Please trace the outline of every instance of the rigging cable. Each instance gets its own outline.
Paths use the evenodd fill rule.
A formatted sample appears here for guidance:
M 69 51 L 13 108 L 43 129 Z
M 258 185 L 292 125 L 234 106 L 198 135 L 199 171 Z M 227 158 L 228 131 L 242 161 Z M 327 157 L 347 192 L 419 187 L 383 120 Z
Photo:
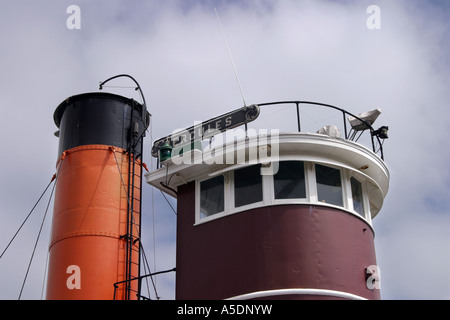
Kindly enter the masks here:
M 144 268 L 144 270 L 146 265 L 148 269 L 148 274 L 151 274 L 151 270 L 144 250 L 143 247 L 142 243 L 141 242 L 142 251 L 142 255 L 145 261 Z M 159 300 L 160 298 L 157 291 L 156 286 L 155 280 L 152 275 L 150 278 L 152 283 L 153 289 L 155 293 L 156 299 Z M 148 281 L 146 278 L 147 290 L 150 297 L 150 291 L 148 285 Z M 144 273 L 146 273 L 145 271 Z
M 19 300 L 20 300 L 26 281 L 31 265 L 39 240 L 44 223 L 46 218 L 51 201 L 55 188 L 56 184 L 56 182 L 53 186 L 47 205 L 41 225 L 38 234 L 33 250 L 24 279 L 22 285 L 18 299 Z
M 228 45 L 224 30 L 223 29 L 219 16 L 219 15 L 216 8 L 213 10 L 215 10 L 216 16 L 221 30 L 230 60 L 232 65 L 237 83 L 240 90 L 241 95 L 244 105 L 245 108 L 246 104 L 246 103 L 244 95 L 242 88 L 237 71 L 235 64 L 232 57 L 231 52 Z
M 49 257 L 49 250 L 47 250 L 46 264 L 45 264 L 43 280 L 42 285 L 41 291 L 41 295 L 40 299 L 43 300 L 44 291 L 46 282 L 47 271 L 48 267 Z
M 176 216 L 177 214 L 177 212 L 176 211 L 165 195 L 160 189 L 160 191 L 161 193 L 168 204 L 174 213 Z
M 0 256 L 0 260 L 2 258 L 5 253 L 8 249 L 11 244 L 20 231 L 40 201 L 45 194 L 52 183 L 55 179 L 56 178 L 56 174 L 55 174 L 35 204 L 27 216 L 18 229 Z
M 155 221 L 155 216 L 154 195 L 154 187 L 151 187 L 151 191 L 152 221 L 152 230 L 153 252 L 153 269 L 156 270 L 156 242 Z M 149 122 L 149 129 L 150 141 L 153 141 L 153 127 L 152 118 L 150 115 Z M 154 287 L 156 298 L 158 301 L 160 298 L 157 293 L 156 288 L 156 278 L 154 281 L 152 276 L 151 279 Z M 154 169 L 153 168 L 154 164 L 153 160 L 154 161 L 153 157 L 150 157 L 150 168 Z M 150 267 L 149 269 L 149 273 L 151 273 Z M 147 287 L 148 285 L 148 281 L 146 281 L 147 283 Z

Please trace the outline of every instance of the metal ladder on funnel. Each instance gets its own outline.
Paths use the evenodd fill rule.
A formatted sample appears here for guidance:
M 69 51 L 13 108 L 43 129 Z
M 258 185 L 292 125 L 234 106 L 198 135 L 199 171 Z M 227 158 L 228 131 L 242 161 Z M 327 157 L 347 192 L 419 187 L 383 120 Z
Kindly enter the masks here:
M 132 280 L 133 279 L 139 277 L 140 253 L 140 222 L 141 194 L 140 178 L 141 176 L 141 167 L 137 164 L 134 154 L 129 154 L 129 169 L 127 194 L 128 196 L 127 225 L 126 246 L 125 280 L 126 279 L 125 299 L 129 300 L 139 296 L 140 289 L 139 284 Z
M 128 208 L 127 213 L 127 224 L 125 278 L 127 281 L 125 291 L 125 300 L 136 299 L 140 299 L 140 280 L 137 280 L 140 274 L 140 251 L 141 247 L 140 238 L 141 237 L 140 226 L 141 203 L 142 189 L 141 181 L 142 175 L 142 166 L 139 160 L 142 156 L 143 149 L 142 136 L 138 137 L 138 130 L 134 121 L 133 113 L 135 112 L 133 107 L 131 119 L 130 138 L 130 144 L 128 152 L 129 159 L 128 164 L 128 182 L 127 193 L 128 199 L 127 204 Z M 136 145 L 141 139 L 140 150 L 136 150 Z

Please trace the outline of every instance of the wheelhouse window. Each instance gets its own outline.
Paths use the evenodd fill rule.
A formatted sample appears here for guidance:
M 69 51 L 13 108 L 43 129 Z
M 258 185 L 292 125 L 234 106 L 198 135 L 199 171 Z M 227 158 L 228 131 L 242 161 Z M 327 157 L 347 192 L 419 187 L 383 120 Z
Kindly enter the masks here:
M 235 207 L 239 207 L 250 204 L 263 201 L 262 177 L 261 174 L 261 165 L 255 165 L 253 166 L 247 167 L 234 171 L 234 191 Z
M 196 180 L 196 223 L 206 222 L 258 207 L 305 203 L 331 205 L 339 207 L 370 222 L 370 213 L 376 210 L 368 194 L 371 185 L 365 181 L 364 177 L 345 168 L 340 168 L 328 165 L 298 160 L 284 160 L 278 163 L 278 170 L 273 176 L 261 175 L 261 165 L 259 164 L 227 171 L 217 176 Z
M 200 218 L 204 218 L 224 211 L 224 176 L 222 175 L 200 182 Z
M 362 183 L 355 178 L 351 176 L 350 180 L 352 195 L 353 206 L 353 210 L 360 214 L 361 216 L 365 217 L 364 206 L 363 194 Z
M 305 171 L 304 166 L 304 162 L 300 161 L 283 161 L 279 163 L 278 172 L 274 176 L 274 193 L 275 199 L 287 199 L 306 198 Z
M 317 186 L 318 199 L 320 203 L 321 202 L 335 205 L 339 206 L 343 206 L 343 198 L 341 176 L 340 170 L 322 165 L 316 164 L 315 166 L 315 170 Z

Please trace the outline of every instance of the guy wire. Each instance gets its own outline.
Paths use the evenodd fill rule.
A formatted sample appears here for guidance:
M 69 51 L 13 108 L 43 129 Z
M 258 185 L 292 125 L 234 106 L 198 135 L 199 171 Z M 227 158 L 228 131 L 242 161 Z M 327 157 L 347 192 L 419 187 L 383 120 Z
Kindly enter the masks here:
M 240 91 L 244 104 L 245 107 L 246 105 L 246 104 L 242 88 L 238 75 L 232 56 L 227 42 L 226 38 L 220 19 L 216 8 L 214 9 L 217 17 L 220 28 L 221 29 L 224 40 L 228 53 L 231 63 L 233 67 L 234 72 Z

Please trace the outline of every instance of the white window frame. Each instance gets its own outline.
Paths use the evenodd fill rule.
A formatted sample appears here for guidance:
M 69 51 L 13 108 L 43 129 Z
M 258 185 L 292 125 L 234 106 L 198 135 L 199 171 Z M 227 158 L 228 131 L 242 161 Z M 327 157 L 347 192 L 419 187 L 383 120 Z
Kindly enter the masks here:
M 227 201 L 227 194 L 229 188 L 227 187 L 228 181 L 227 173 L 221 175 L 225 178 L 224 179 L 224 210 L 222 211 L 206 217 L 201 217 L 201 210 L 200 206 L 201 202 L 201 182 L 209 180 L 215 178 L 220 175 L 217 175 L 213 177 L 208 176 L 201 179 L 195 181 L 195 223 L 202 222 L 207 222 L 227 215 L 229 205 Z
M 268 187 L 264 187 L 268 184 L 267 183 L 266 179 L 264 179 L 265 175 L 261 175 L 262 199 L 261 201 L 256 202 L 241 206 L 237 207 L 235 205 L 235 185 L 234 172 L 243 168 L 239 168 L 230 172 L 229 171 L 230 183 L 230 202 L 230 208 L 231 214 L 252 209 L 261 207 L 267 205 L 267 198 L 265 190 Z M 249 167 L 254 166 L 259 164 L 252 164 L 247 167 Z
M 372 224 L 372 215 L 370 205 L 370 200 L 368 192 L 368 183 L 370 182 L 364 179 L 362 183 L 363 200 L 364 204 L 365 219 L 371 226 Z
M 274 186 L 275 182 L 274 175 L 266 176 L 269 184 L 270 193 L 267 198 L 271 200 L 271 204 L 301 204 L 310 203 L 310 192 L 308 175 L 309 167 L 307 166 L 310 162 L 302 160 L 294 159 L 284 159 L 277 162 L 281 162 L 292 161 L 303 162 L 304 168 L 305 187 L 306 193 L 306 198 L 277 199 L 275 197 L 275 190 Z
M 349 204 L 348 209 L 350 210 L 361 217 L 365 219 L 367 219 L 366 197 L 365 187 L 365 183 L 360 178 L 353 174 L 349 173 L 347 178 L 346 181 L 348 186 L 349 198 Z M 351 186 L 351 180 L 352 178 L 356 179 L 361 185 L 362 192 L 363 210 L 363 215 L 362 215 L 354 209 L 353 192 Z
M 274 175 L 262 175 L 262 192 L 263 200 L 239 207 L 235 207 L 234 190 L 235 186 L 234 179 L 234 171 L 242 168 L 246 165 L 239 166 L 229 170 L 226 170 L 218 174 L 205 176 L 195 181 L 195 221 L 194 225 L 198 225 L 204 223 L 244 211 L 269 206 L 291 204 L 309 204 L 323 206 L 343 210 L 363 220 L 371 226 L 372 222 L 371 216 L 370 201 L 368 193 L 368 184 L 373 183 L 370 178 L 363 173 L 348 167 L 340 167 L 334 164 L 293 158 L 282 158 L 278 162 L 287 161 L 300 161 L 304 163 L 305 178 L 306 198 L 290 199 L 275 199 L 274 184 Z M 319 202 L 318 195 L 316 174 L 315 170 L 316 164 L 339 170 L 341 179 L 341 183 L 343 206 L 339 206 L 334 204 L 329 203 Z M 224 211 L 214 214 L 210 216 L 201 218 L 200 208 L 201 182 L 214 178 L 219 175 L 224 175 Z M 364 217 L 353 209 L 353 200 L 350 179 L 353 177 L 361 183 L 363 195 L 364 209 Z M 258 164 L 250 164 L 251 167 Z
M 344 169 L 337 166 L 331 164 L 318 162 L 313 162 L 314 180 L 315 200 L 315 204 L 323 205 L 341 209 L 343 208 L 348 210 L 348 203 L 347 198 L 348 198 L 346 190 L 346 184 L 344 180 Z M 318 190 L 317 186 L 316 165 L 319 165 L 331 168 L 339 171 L 340 173 L 341 186 L 342 194 L 342 200 L 343 206 L 340 206 L 335 204 L 323 202 L 319 201 Z

